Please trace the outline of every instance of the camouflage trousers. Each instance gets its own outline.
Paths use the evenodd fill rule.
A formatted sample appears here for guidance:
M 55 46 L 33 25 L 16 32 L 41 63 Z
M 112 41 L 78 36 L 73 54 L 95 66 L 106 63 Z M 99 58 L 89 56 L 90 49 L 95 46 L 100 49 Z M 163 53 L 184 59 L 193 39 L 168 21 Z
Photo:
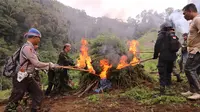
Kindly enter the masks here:
M 50 70 L 48 73 L 48 87 L 45 93 L 46 96 L 47 94 L 47 96 L 51 94 L 52 95 L 62 95 L 66 92 L 72 90 L 72 89 L 68 84 L 69 79 L 69 75 L 68 75 L 67 71 L 61 70 Z

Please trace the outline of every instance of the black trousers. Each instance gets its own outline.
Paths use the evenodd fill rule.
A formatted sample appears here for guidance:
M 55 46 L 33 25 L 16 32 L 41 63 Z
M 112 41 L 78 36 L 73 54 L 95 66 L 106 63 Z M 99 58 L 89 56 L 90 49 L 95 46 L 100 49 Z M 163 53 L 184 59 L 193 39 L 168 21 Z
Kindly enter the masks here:
M 158 66 L 159 77 L 160 86 L 166 87 L 164 86 L 170 86 L 171 84 L 171 74 L 173 70 L 173 67 L 174 61 L 167 61 L 159 59 L 158 64 L 157 68 Z
M 32 98 L 32 108 L 36 109 L 40 107 L 43 97 L 43 93 L 37 82 L 36 82 L 34 78 L 30 77 L 27 77 L 20 82 L 17 81 L 17 76 L 18 75 L 14 76 L 12 81 L 13 85 L 13 90 L 12 88 L 11 96 L 9 98 L 9 102 L 6 108 L 7 109 L 9 109 L 10 104 L 16 104 L 16 106 L 21 99 L 22 101 L 23 95 L 24 97 L 25 92 L 29 92 Z
M 197 74 L 197 70 L 200 66 L 200 53 L 196 53 L 198 54 L 190 54 L 189 53 L 188 58 L 186 62 L 185 69 L 185 73 L 187 77 L 190 87 L 190 91 L 193 92 L 195 92 L 200 93 L 200 89 L 199 76 Z
M 54 85 L 55 71 L 53 70 L 49 70 L 48 75 L 48 86 L 46 90 L 45 95 L 48 96 L 51 92 Z

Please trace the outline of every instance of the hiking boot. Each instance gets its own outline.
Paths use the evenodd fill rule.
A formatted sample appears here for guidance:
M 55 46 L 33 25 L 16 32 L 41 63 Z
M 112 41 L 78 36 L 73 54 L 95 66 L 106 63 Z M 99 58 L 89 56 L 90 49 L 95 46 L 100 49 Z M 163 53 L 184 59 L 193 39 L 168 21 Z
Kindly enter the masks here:
M 200 94 L 196 93 L 195 92 L 192 96 L 186 97 L 191 100 L 196 100 L 200 99 Z
M 186 96 L 190 96 L 194 94 L 195 93 L 193 93 L 189 91 L 188 91 L 184 93 L 181 93 L 181 95 Z

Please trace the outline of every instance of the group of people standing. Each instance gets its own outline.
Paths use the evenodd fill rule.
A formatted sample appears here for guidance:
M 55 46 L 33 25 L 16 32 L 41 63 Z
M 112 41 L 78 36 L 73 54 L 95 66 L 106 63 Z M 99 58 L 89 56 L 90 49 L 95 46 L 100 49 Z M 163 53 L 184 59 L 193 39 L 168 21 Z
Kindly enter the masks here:
M 179 62 L 181 72 L 185 72 L 186 77 L 187 77 L 190 88 L 190 90 L 181 94 L 189 99 L 196 100 L 196 99 L 200 99 L 200 86 L 198 73 L 198 69 L 200 66 L 200 16 L 197 11 L 197 9 L 195 5 L 191 3 L 187 5 L 182 9 L 184 17 L 187 21 L 191 20 L 190 25 L 189 33 L 187 34 L 188 33 L 183 34 L 183 37 L 184 41 L 181 48 L 181 57 L 180 64 Z M 178 46 L 174 46 L 175 39 L 179 39 L 178 38 L 175 34 L 175 30 L 172 25 L 168 22 L 167 22 L 163 24 L 162 24 L 159 31 L 158 36 L 156 43 L 154 47 L 154 54 L 153 59 L 155 59 L 159 58 L 158 61 L 158 66 L 160 87 L 160 95 L 165 94 L 166 90 L 166 88 L 170 88 L 171 84 L 171 74 L 173 71 L 174 63 L 177 58 L 177 51 L 172 51 L 171 48 L 174 47 L 179 48 Z
M 10 112 L 17 108 L 19 102 L 23 97 L 26 92 L 29 92 L 32 97 L 32 107 L 31 112 L 35 112 L 38 110 L 43 99 L 43 93 L 39 84 L 36 79 L 37 70 L 40 69 L 48 70 L 48 87 L 45 93 L 46 96 L 49 96 L 52 90 L 53 86 L 57 89 L 58 93 L 64 93 L 64 89 L 69 81 L 69 76 L 66 69 L 60 70 L 58 75 L 56 75 L 55 70 L 58 65 L 70 66 L 75 66 L 73 60 L 69 57 L 68 53 L 71 49 L 71 45 L 66 43 L 63 47 L 63 51 L 60 54 L 57 64 L 53 64 L 52 62 L 47 62 L 49 63 L 39 61 L 37 54 L 37 49 L 41 38 L 41 34 L 36 28 L 32 28 L 23 36 L 28 40 L 23 46 L 20 52 L 20 66 L 21 64 L 20 72 L 26 71 L 26 77 L 22 81 L 18 81 L 18 77 L 16 74 L 12 79 L 13 87 L 9 101 L 5 109 L 5 112 Z M 200 86 L 199 79 L 197 73 L 198 68 L 200 65 L 200 15 L 198 15 L 197 9 L 194 4 L 187 4 L 183 9 L 183 14 L 186 20 L 191 20 L 190 26 L 189 35 L 185 34 L 183 35 L 184 41 L 182 45 L 181 50 L 182 55 L 181 56 L 180 67 L 181 71 L 184 71 L 187 77 L 190 86 L 190 90 L 186 92 L 181 94 L 188 97 L 190 99 L 200 99 Z M 153 60 L 158 58 L 158 66 L 160 87 L 160 91 L 161 95 L 165 93 L 166 88 L 171 87 L 171 74 L 173 70 L 174 64 L 177 57 L 176 53 L 180 46 L 180 43 L 177 43 L 178 38 L 175 34 L 175 30 L 172 25 L 168 23 L 165 23 L 161 25 L 157 40 L 155 46 Z M 180 76 L 177 75 L 177 81 L 181 81 Z M 59 83 L 55 84 L 56 77 L 57 77 Z

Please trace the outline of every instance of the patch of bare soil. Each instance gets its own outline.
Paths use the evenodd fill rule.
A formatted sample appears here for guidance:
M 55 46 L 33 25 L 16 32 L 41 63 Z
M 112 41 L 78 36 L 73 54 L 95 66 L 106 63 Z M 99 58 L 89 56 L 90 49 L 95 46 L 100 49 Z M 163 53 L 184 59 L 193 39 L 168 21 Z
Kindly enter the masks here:
M 71 97 L 59 98 L 61 99 L 55 100 L 49 99 L 45 101 L 45 105 L 48 105 L 49 109 L 50 107 L 50 112 L 93 112 L 93 111 L 98 112 L 200 112 L 200 108 L 198 107 L 193 106 L 191 105 L 195 103 L 197 104 L 199 103 L 200 105 L 200 101 L 194 101 L 196 102 L 191 101 L 187 101 L 189 102 L 184 104 L 179 104 L 161 105 L 162 104 L 147 106 L 148 105 L 143 105 L 134 101 L 129 99 L 119 98 L 104 98 L 104 95 L 102 95 L 101 101 L 91 102 L 83 98 Z
M 163 105 L 159 104 L 155 105 L 149 105 L 151 106 L 141 104 L 136 101 L 131 100 L 129 99 L 117 97 L 105 97 L 105 95 L 104 94 L 100 94 L 100 99 L 101 100 L 92 102 L 88 100 L 85 98 L 79 98 L 75 96 L 69 96 L 54 98 L 46 98 L 43 103 L 43 112 L 89 112 L 135 112 L 200 112 L 200 101 L 188 101 L 187 103 L 181 104 L 177 104 Z M 5 102 L 3 105 L 3 102 L 0 106 L 0 112 L 4 112 L 3 111 L 5 107 Z M 196 105 L 196 106 L 194 105 L 195 103 Z

